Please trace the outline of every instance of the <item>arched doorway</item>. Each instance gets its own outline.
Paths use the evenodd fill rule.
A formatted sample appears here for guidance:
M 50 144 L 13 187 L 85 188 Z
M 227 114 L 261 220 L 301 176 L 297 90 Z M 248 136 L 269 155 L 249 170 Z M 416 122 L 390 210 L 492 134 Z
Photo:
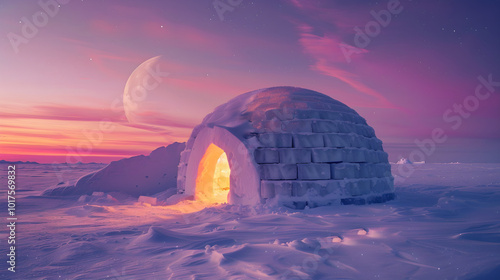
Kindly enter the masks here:
M 212 203 L 228 203 L 228 196 L 230 188 L 230 175 L 231 171 L 226 153 L 219 147 L 214 144 L 210 144 L 202 158 L 198 166 L 198 170 L 197 174 L 196 183 L 195 199 L 201 201 Z
M 220 195 L 224 198 L 218 201 L 227 202 L 228 204 L 245 205 L 255 205 L 261 202 L 260 193 L 260 178 L 257 166 L 253 157 L 253 150 L 248 149 L 246 145 L 240 139 L 235 137 L 233 133 L 222 127 L 215 126 L 195 129 L 195 133 L 186 144 L 186 150 L 181 156 L 181 163 L 179 164 L 178 179 L 178 188 L 179 192 L 198 200 L 207 196 L 208 200 L 218 199 L 213 197 L 213 180 L 215 173 L 215 166 L 221 156 L 225 153 L 227 158 L 228 164 L 230 169 L 228 173 L 230 187 L 228 196 Z M 225 161 L 221 158 L 221 162 Z

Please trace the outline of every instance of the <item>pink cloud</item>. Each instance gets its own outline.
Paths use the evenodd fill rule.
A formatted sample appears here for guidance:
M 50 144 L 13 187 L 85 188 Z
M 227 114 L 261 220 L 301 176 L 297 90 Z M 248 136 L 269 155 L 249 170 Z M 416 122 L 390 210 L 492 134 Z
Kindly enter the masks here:
M 38 155 L 73 155 L 86 156 L 90 155 L 95 156 L 128 156 L 137 155 L 145 152 L 149 149 L 145 148 L 139 149 L 135 149 L 128 147 L 125 149 L 116 148 L 112 148 L 92 147 L 92 150 L 88 152 L 79 152 L 75 147 L 67 146 L 50 147 L 32 144 L 26 144 L 22 145 L 16 144 L 5 144 L 1 146 L 10 152 L 9 153 L 27 154 Z M 138 144 L 137 147 L 141 147 Z
M 139 112 L 138 115 L 141 120 L 146 124 L 150 126 L 153 132 L 155 130 L 155 126 L 159 126 L 175 128 L 186 128 L 191 129 L 198 124 L 187 121 L 181 120 L 177 118 L 170 116 L 159 114 L 156 112 L 147 111 L 145 112 Z M 135 125 L 132 123 L 125 124 L 129 126 Z
M 22 113 L 0 112 L 0 118 L 11 119 L 41 119 L 48 120 L 71 121 L 98 121 L 107 120 L 115 122 L 119 122 L 123 120 L 123 115 L 121 112 L 115 113 L 110 109 L 103 109 L 86 107 L 82 107 L 59 105 L 37 105 L 27 111 L 33 111 L 33 113 Z M 26 109 L 19 109 L 15 111 L 26 111 Z
M 110 109 L 106 109 L 86 107 L 82 107 L 59 105 L 39 105 L 28 109 L 23 109 L 19 108 L 15 111 L 34 111 L 32 113 L 0 112 L 0 119 L 30 119 L 77 122 L 102 122 L 100 121 L 112 122 L 118 125 L 139 129 L 145 131 L 153 132 L 164 137 L 168 138 L 175 134 L 171 129 L 180 129 L 191 130 L 197 123 L 177 119 L 171 116 L 163 115 L 156 112 L 138 112 L 139 116 L 144 123 L 129 123 L 124 116 L 122 111 L 114 112 Z M 54 134 L 51 130 L 44 134 L 39 134 L 40 137 Z M 20 127 L 14 126 L 11 128 L 21 128 L 28 129 L 25 127 Z M 24 136 L 37 136 L 28 134 Z M 13 133 L 11 134 L 17 134 L 18 132 Z
M 119 18 L 113 18 L 113 21 L 107 18 L 97 18 L 90 20 L 90 27 L 95 33 L 107 36 L 118 36 L 127 38 L 132 34 L 138 34 L 138 37 L 154 40 L 155 43 L 166 44 L 172 46 L 193 49 L 204 52 L 208 52 L 226 56 L 230 54 L 231 50 L 226 38 L 213 32 L 173 22 L 166 19 L 162 15 L 153 13 L 149 9 L 145 9 L 135 6 L 130 6 L 119 4 L 108 6 L 109 12 L 123 15 Z
M 5 136 L 12 136 L 16 138 L 20 137 L 41 138 L 46 138 L 50 136 L 51 139 L 58 140 L 65 140 L 72 139 L 72 138 L 66 135 L 59 133 L 51 131 L 46 133 L 29 132 L 25 132 L 15 131 L 14 132 L 10 131 L 6 132 L 5 130 L 1 133 Z
M 303 48 L 305 53 L 309 55 L 314 59 L 314 63 L 310 68 L 328 76 L 334 77 L 347 84 L 357 91 L 368 96 L 375 98 L 375 104 L 371 99 L 367 100 L 371 107 L 396 108 L 385 96 L 363 83 L 360 78 L 355 74 L 346 70 L 348 64 L 345 56 L 340 46 L 342 42 L 338 35 L 326 34 L 322 36 L 311 34 L 313 30 L 311 27 L 305 24 L 300 24 L 297 28 L 299 32 L 299 42 Z M 366 49 L 361 52 L 367 53 Z

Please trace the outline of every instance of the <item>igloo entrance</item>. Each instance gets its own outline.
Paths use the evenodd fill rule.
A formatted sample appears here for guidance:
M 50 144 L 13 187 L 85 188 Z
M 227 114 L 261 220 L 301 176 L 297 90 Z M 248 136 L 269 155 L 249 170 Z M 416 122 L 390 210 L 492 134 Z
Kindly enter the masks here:
M 195 199 L 201 201 L 213 203 L 227 203 L 227 200 L 230 188 L 230 167 L 226 153 L 219 147 L 211 143 L 199 163 L 196 184 Z
M 187 144 L 190 148 L 181 153 L 181 161 L 179 165 L 178 182 L 178 186 L 179 192 L 188 196 L 192 196 L 193 199 L 215 203 L 223 203 L 249 205 L 255 205 L 261 201 L 260 194 L 260 177 L 258 172 L 258 168 L 253 158 L 253 154 L 243 142 L 227 129 L 219 126 L 209 127 L 203 126 L 196 129 L 196 137 L 192 137 Z M 218 195 L 213 195 L 214 187 Z M 217 191 L 226 191 L 225 195 Z

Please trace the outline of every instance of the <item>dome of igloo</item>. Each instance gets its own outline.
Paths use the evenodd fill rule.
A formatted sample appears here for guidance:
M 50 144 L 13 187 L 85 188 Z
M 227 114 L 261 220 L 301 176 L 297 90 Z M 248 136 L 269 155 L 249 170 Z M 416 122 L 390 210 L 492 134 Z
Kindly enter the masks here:
M 201 124 L 194 129 L 182 155 L 178 175 L 178 188 L 180 193 L 193 193 L 193 183 L 189 183 L 188 165 L 193 170 L 197 170 L 197 160 L 192 159 L 192 151 L 197 149 L 196 142 L 219 141 L 225 148 L 231 163 L 240 167 L 245 164 L 244 170 L 231 175 L 231 184 L 230 201 L 242 204 L 250 204 L 272 200 L 287 206 L 298 208 L 335 204 L 359 204 L 383 202 L 394 198 L 393 180 L 387 154 L 383 151 L 382 142 L 376 138 L 374 130 L 357 112 L 344 104 L 326 95 L 310 90 L 294 87 L 273 87 L 254 91 L 243 94 L 218 107 L 211 113 L 205 117 Z M 214 130 L 214 133 L 205 133 L 199 134 L 204 130 Z M 238 181 L 237 176 L 247 176 L 245 180 Z M 218 136 L 216 131 L 224 131 L 225 136 Z M 241 142 L 234 145 L 226 142 Z M 242 165 L 241 161 L 249 161 Z M 197 176 L 192 172 L 191 176 Z

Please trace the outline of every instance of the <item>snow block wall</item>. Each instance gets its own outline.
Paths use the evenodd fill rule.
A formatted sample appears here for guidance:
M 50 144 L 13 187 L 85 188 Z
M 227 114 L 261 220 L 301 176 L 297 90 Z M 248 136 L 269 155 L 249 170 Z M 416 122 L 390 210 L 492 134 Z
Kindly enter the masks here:
M 218 107 L 195 128 L 181 156 L 178 174 L 178 189 L 180 193 L 194 194 L 196 174 L 199 159 L 208 143 L 214 143 L 223 149 L 228 155 L 231 170 L 230 203 L 251 204 L 273 200 L 280 204 L 295 208 L 313 207 L 325 205 L 344 204 L 362 204 L 384 202 L 394 198 L 394 186 L 387 154 L 383 151 L 382 142 L 376 138 L 374 131 L 359 114 L 344 104 L 320 93 L 305 89 L 293 87 L 275 87 L 245 93 Z M 246 180 L 239 180 L 238 176 L 243 176 Z M 223 138 L 218 134 L 227 134 Z M 193 157 L 193 152 L 199 156 Z

